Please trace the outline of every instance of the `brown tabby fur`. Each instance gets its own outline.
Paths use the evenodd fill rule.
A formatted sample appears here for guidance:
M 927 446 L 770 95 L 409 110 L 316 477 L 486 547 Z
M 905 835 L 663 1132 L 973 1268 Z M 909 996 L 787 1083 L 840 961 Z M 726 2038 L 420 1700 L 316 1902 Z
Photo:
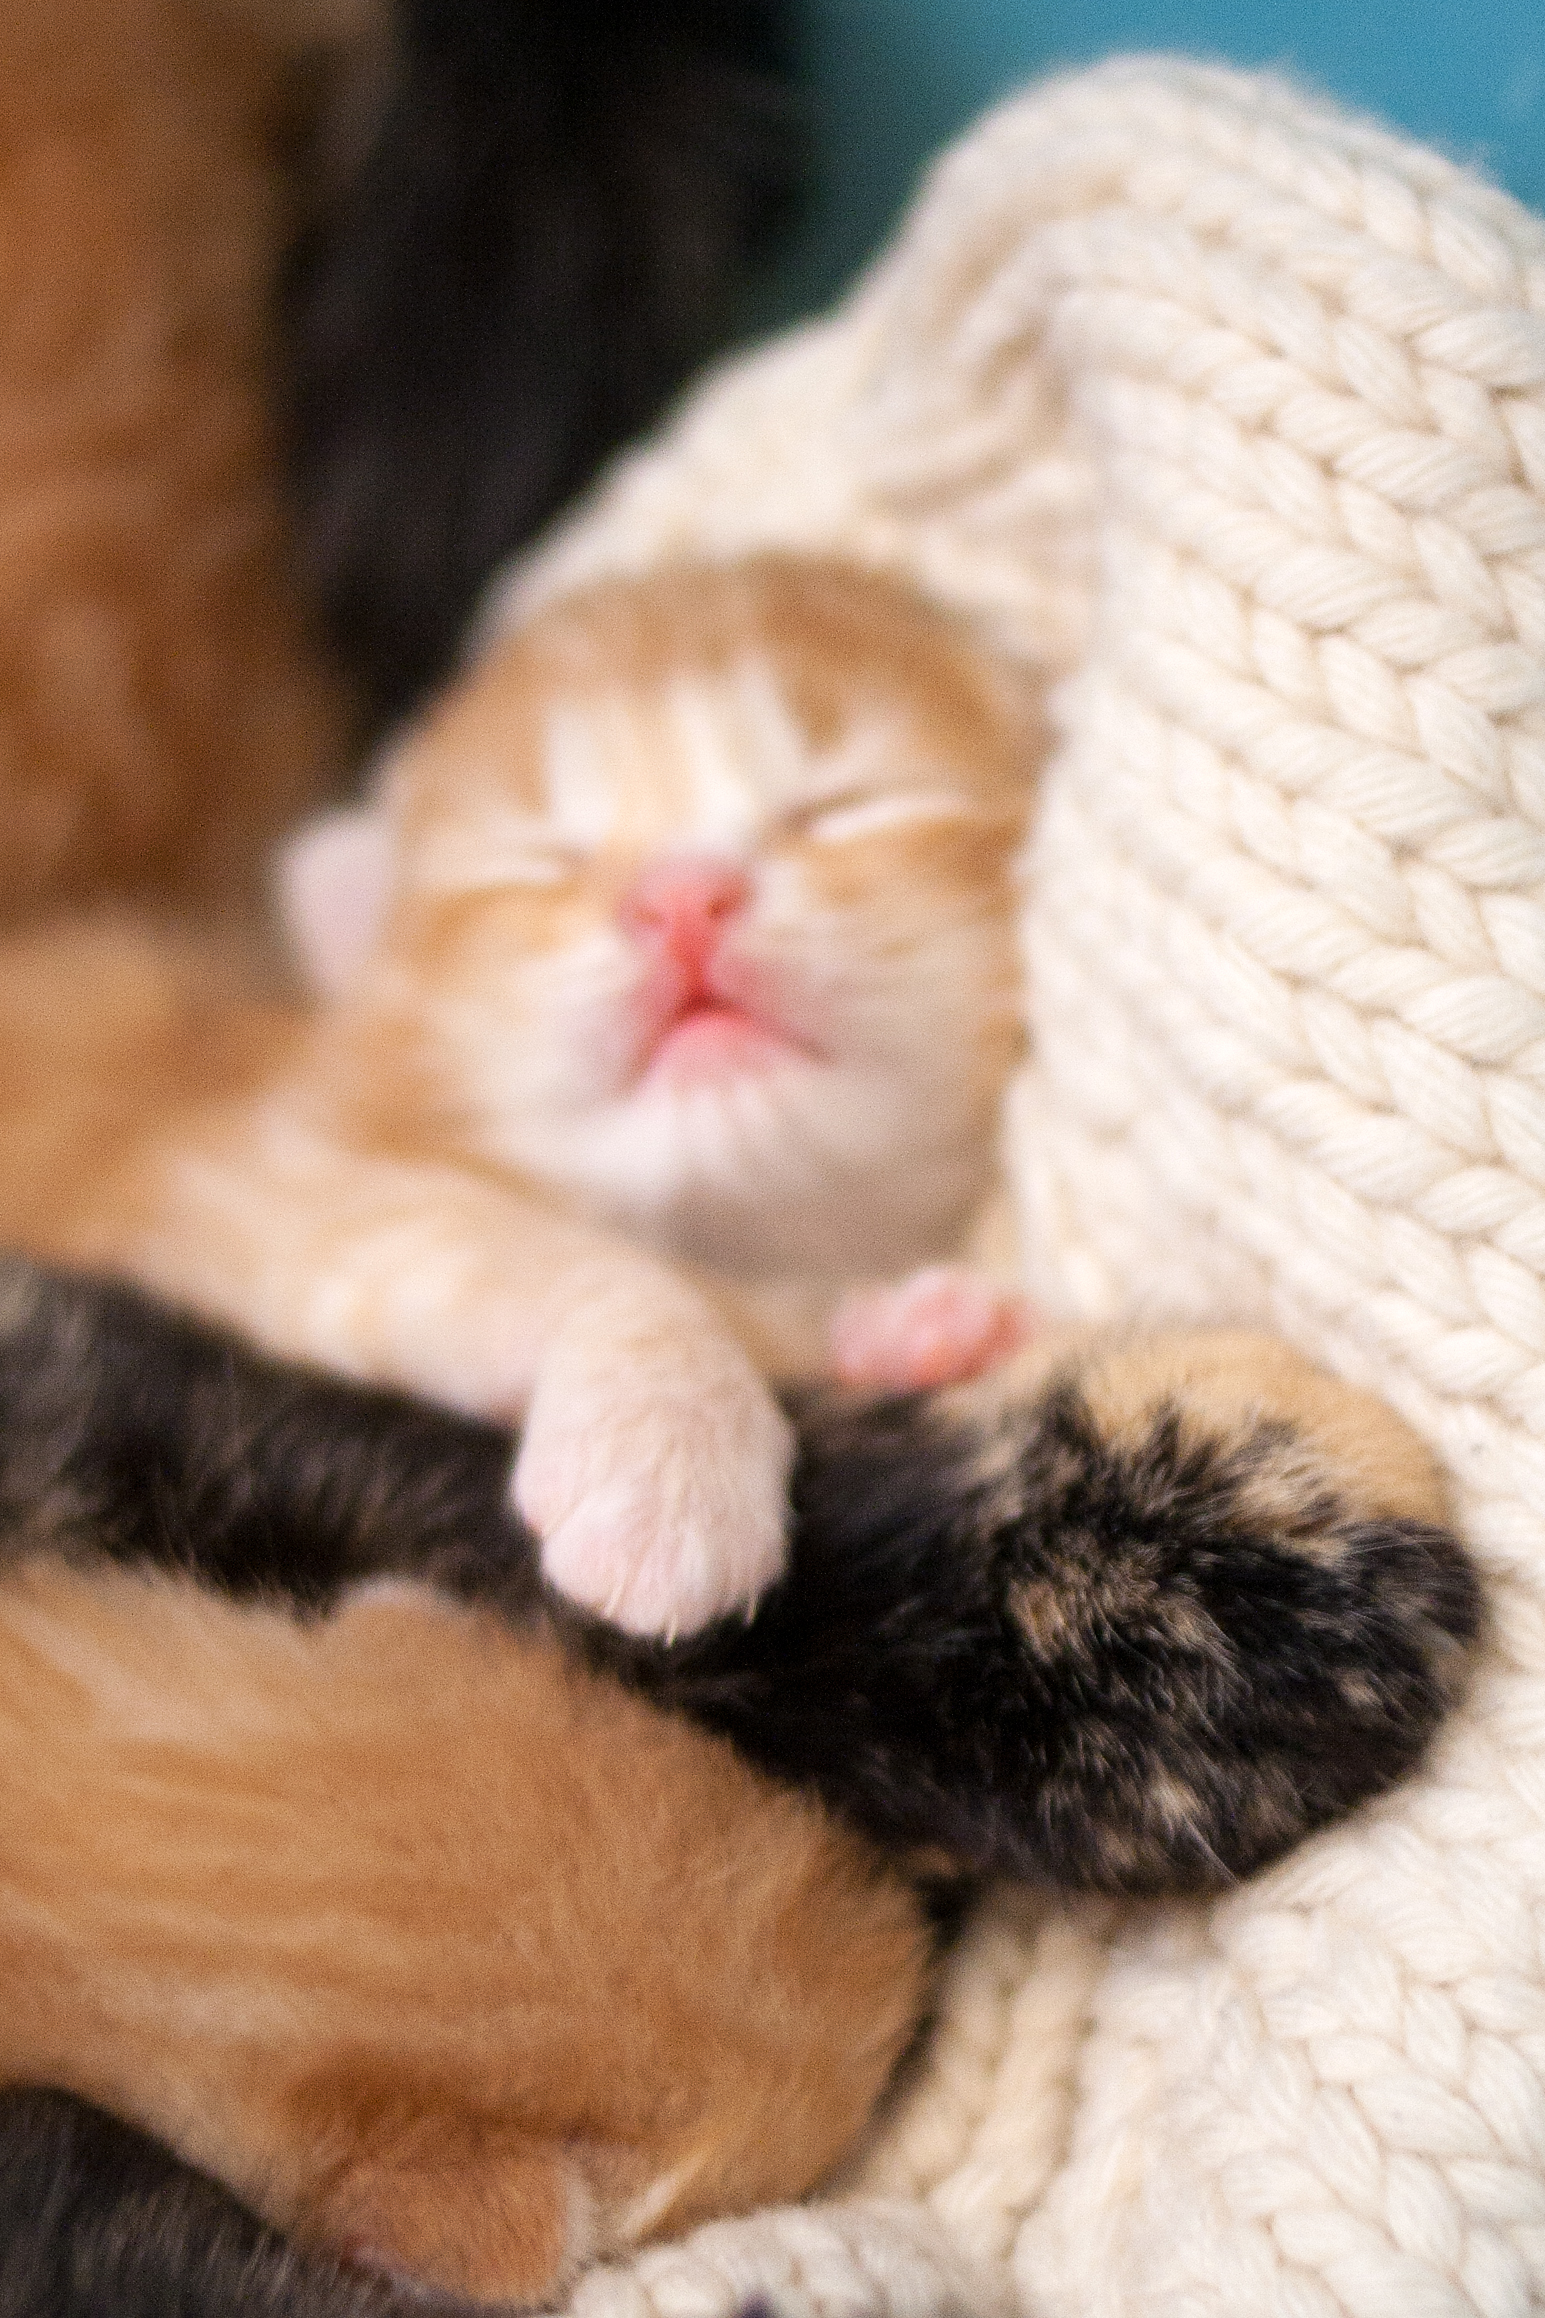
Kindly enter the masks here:
M 109 890 L 202 901 L 246 891 L 263 845 L 294 812 L 338 779 L 347 714 L 293 589 L 267 401 L 272 278 L 289 224 L 283 187 L 285 61 L 260 19 L 197 0 L 0 0 L 0 826 L 0 916 Z

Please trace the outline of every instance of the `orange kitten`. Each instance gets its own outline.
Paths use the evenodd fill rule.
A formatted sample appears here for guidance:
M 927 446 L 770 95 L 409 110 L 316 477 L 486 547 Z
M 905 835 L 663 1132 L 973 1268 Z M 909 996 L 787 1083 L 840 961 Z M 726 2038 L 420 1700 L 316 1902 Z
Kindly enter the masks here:
M 106 891 L 201 899 L 250 891 L 260 851 L 295 812 L 335 787 L 346 762 L 346 706 L 291 578 L 277 443 L 269 420 L 270 310 L 291 218 L 286 147 L 293 137 L 294 67 L 266 5 L 222 9 L 179 0 L 0 0 L 0 915 Z M 318 4 L 309 37 L 321 44 L 339 34 Z
M 719 1740 L 653 1710 L 539 1643 L 416 1591 L 355 1595 L 319 1625 L 156 1578 L 77 1572 L 43 1561 L 0 1587 L 0 1754 L 6 1763 L 4 1873 L 0 1883 L 0 2083 L 55 2084 L 138 2120 L 217 2174 L 273 2222 L 416 2281 L 481 2298 L 549 2304 L 585 2262 L 710 2215 L 802 2195 L 845 2153 L 883 2087 L 918 2018 L 930 1945 L 919 1900 L 813 1804 L 776 1789 Z
M 1011 683 L 956 624 L 890 583 L 832 563 L 768 556 L 729 568 L 664 571 L 559 604 L 495 647 L 392 756 L 376 807 L 323 824 L 291 860 L 292 904 L 329 992 L 311 1015 L 233 1011 L 145 952 L 86 977 L 70 937 L 12 952 L 0 1001 L 0 1120 L 13 1161 L 0 1181 L 0 1232 L 37 1252 L 113 1265 L 286 1351 L 526 1423 L 514 1488 L 555 1584 L 637 1632 L 689 1627 L 756 1597 L 782 1566 L 790 1436 L 763 1374 L 825 1364 L 831 1309 L 846 1282 L 934 1261 L 955 1248 L 992 1183 L 997 1106 L 1019 1040 L 1010 866 L 1031 783 L 1034 734 Z M 965 1318 L 955 1369 L 981 1364 L 1003 1322 L 1002 1299 Z M 51 1021 L 66 1005 L 91 1056 L 61 1065 Z

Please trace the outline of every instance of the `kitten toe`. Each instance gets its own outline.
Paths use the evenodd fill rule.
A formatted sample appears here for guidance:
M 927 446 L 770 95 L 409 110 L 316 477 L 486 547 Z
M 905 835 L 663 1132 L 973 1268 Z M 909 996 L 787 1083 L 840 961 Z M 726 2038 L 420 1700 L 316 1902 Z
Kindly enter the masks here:
M 762 1383 L 738 1355 L 717 1374 L 695 1353 L 674 1376 L 671 1348 L 663 1349 L 657 1376 L 641 1377 L 634 1366 L 594 1367 L 586 1377 L 545 1377 L 532 1404 L 514 1477 L 515 1506 L 540 1537 L 542 1572 L 552 1586 L 586 1609 L 635 1635 L 691 1633 L 719 1616 L 749 1608 L 781 1573 L 786 1559 L 787 1487 L 793 1456 L 793 1432 Z
M 830 1340 L 834 1372 L 843 1383 L 872 1389 L 905 1391 L 931 1388 L 974 1378 L 1023 1345 L 1030 1332 L 1027 1302 L 962 1265 L 937 1265 L 921 1269 L 901 1281 L 853 1293 L 841 1303 L 831 1325 Z

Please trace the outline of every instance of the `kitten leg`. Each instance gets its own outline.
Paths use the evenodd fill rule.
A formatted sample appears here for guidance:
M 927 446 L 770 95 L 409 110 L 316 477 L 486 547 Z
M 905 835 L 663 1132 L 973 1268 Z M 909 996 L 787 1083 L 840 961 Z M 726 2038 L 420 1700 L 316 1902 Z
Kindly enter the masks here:
M 145 1195 L 149 1218 L 126 1260 L 136 1277 L 208 1314 L 233 1320 L 275 1351 L 410 1389 L 485 1416 L 527 1418 L 514 1484 L 516 1506 L 541 1537 L 543 1571 L 562 1593 L 635 1633 L 690 1631 L 717 1615 L 748 1608 L 785 1565 L 791 1432 L 768 1386 L 712 1304 L 668 1267 L 547 1207 L 452 1170 L 349 1149 L 272 1119 L 224 1148 L 159 1164 Z M 122 1267 L 122 1238 L 81 1233 L 81 1257 Z
M 596 2198 L 573 2153 L 492 2122 L 431 2110 L 409 2120 L 395 2118 L 365 2131 L 360 2145 L 321 2188 L 307 2197 L 297 2221 L 300 2234 L 346 2255 L 361 2268 L 403 2286 L 522 2308 L 551 2307 L 596 2252 Z M 324 2111 L 308 2103 L 308 2124 L 326 2136 L 331 2128 Z
M 724 1733 L 771 1773 L 804 1784 L 884 1842 L 936 1847 L 980 1871 L 1136 1890 L 1226 1884 L 1395 1782 L 1415 1765 L 1465 1679 L 1483 1608 L 1473 1568 L 1447 1527 L 1443 1483 L 1429 1451 L 1392 1412 L 1267 1337 L 1198 1333 L 1042 1342 L 972 1385 L 884 1402 L 810 1401 L 799 1413 L 790 1564 L 750 1622 L 728 1617 L 675 1644 L 635 1639 L 576 1617 L 560 1621 L 569 1644 L 648 1695 Z M 66 1548 L 191 1569 L 214 1585 L 322 1600 L 372 1572 L 427 1577 L 522 1620 L 540 1609 L 530 1536 L 505 1502 L 507 1444 L 492 1427 L 273 1363 L 132 1293 L 0 1262 L 0 1554 Z
M 319 1605 L 366 1576 L 480 1573 L 508 1617 L 530 1616 L 542 1598 L 538 1549 L 509 1499 L 510 1434 L 400 1395 L 286 1367 L 121 1286 L 45 1273 L 21 1259 L 0 1258 L 0 1558 L 53 1548 L 168 1563 L 233 1592 L 279 1591 Z M 647 1333 L 648 1308 L 621 1308 L 612 1281 L 581 1300 L 569 1345 L 559 1336 L 516 1469 L 517 1488 L 548 1521 L 547 1556 L 569 1556 L 558 1576 L 604 1609 L 617 1588 L 619 1542 L 639 1548 L 634 1580 L 669 1586 L 673 1556 L 696 1591 L 688 1608 L 724 1610 L 761 1591 L 781 1567 L 791 1429 L 738 1357 L 714 1376 L 717 1347 L 699 1337 L 689 1308 L 673 1345 Z M 722 1504 L 694 1502 L 689 1486 L 718 1471 Z M 668 1489 L 671 1518 L 651 1529 L 652 1507 Z M 633 1597 L 617 1605 L 636 1623 L 648 1625 Z M 701 1439 L 705 1407 L 715 1430 L 708 1450 Z M 663 1393 L 680 1395 L 681 1412 L 659 1406 Z M 652 1604 L 666 1623 L 665 1591 Z M 716 1523 L 727 1550 L 712 1551 Z
M 539 1370 L 515 1471 L 515 1506 L 540 1536 L 542 1572 L 562 1594 L 634 1635 L 687 1633 L 730 1611 L 749 1608 L 781 1573 L 786 1558 L 787 1484 L 793 1461 L 793 1433 L 745 1354 L 731 1339 L 659 1291 L 620 1293 L 610 1287 L 577 1300 L 569 1325 L 551 1339 Z
M 834 1374 L 845 1384 L 877 1390 L 910 1391 L 966 1381 L 1000 1362 L 1024 1344 L 1032 1327 L 1028 1302 L 964 1265 L 927 1266 L 897 1282 L 853 1292 L 840 1303 L 829 1330 Z

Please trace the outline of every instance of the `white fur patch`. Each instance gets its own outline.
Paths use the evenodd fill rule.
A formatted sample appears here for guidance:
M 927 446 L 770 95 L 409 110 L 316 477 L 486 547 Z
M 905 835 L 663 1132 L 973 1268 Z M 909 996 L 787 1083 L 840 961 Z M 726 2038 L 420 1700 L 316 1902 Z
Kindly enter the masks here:
M 541 1537 L 543 1573 L 562 1593 L 633 1633 L 670 1635 L 695 1630 L 716 1616 L 748 1608 L 783 1569 L 786 1551 L 786 1491 L 793 1453 L 792 1431 L 747 1358 L 692 1298 L 659 1299 L 635 1291 L 577 1302 L 570 1322 L 549 1345 L 542 1361 L 514 1477 L 515 1503 Z

